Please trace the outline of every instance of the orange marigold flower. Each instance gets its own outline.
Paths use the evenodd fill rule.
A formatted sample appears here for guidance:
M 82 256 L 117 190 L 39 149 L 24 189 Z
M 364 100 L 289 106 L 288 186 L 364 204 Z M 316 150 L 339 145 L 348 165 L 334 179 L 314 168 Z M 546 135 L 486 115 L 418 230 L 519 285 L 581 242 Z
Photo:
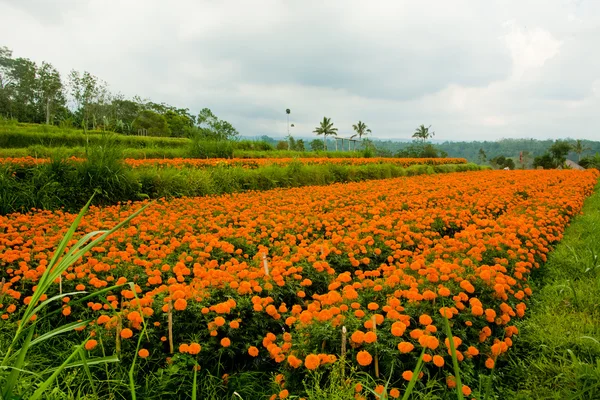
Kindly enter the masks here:
M 131 338 L 133 335 L 132 329 L 126 328 L 122 330 L 120 334 L 121 338 L 126 339 Z
M 390 397 L 395 399 L 400 397 L 400 392 L 397 388 L 393 388 L 389 391 L 389 395 Z
M 371 355 L 368 351 L 363 350 L 358 352 L 357 357 L 357 362 L 362 366 L 366 366 L 370 365 L 373 359 Z
M 475 347 L 473 346 L 469 346 L 468 350 L 467 348 L 467 353 L 471 356 L 477 356 L 479 354 L 479 350 Z
M 252 346 L 248 348 L 248 354 L 253 357 L 257 357 L 259 353 L 258 347 Z
M 355 331 L 351 336 L 352 343 L 353 342 L 357 344 L 361 344 L 364 342 L 365 338 L 365 333 L 359 330 L 357 331 Z
M 301 366 L 302 364 L 302 360 L 293 355 L 289 355 L 287 359 L 288 362 L 290 366 L 294 367 L 292 368 L 297 368 Z
M 187 305 L 187 301 L 184 299 L 180 298 L 175 301 L 174 306 L 175 310 L 181 311 L 186 309 Z
M 147 358 L 149 355 L 149 351 L 146 349 L 140 349 L 138 353 L 139 357 L 143 358 Z
M 433 358 L 433 363 L 438 367 L 443 367 L 445 363 L 444 358 L 438 355 L 434 355 Z
M 402 353 L 407 353 L 413 350 L 414 349 L 414 345 L 412 343 L 408 342 L 400 342 L 397 347 L 398 347 L 398 350 Z
M 188 347 L 188 353 L 193 355 L 198 354 L 201 350 L 201 345 L 197 343 L 191 343 Z
M 401 336 L 405 333 L 406 327 L 407 326 L 403 323 L 399 321 L 397 321 L 392 324 L 391 331 L 392 335 L 393 335 L 397 337 Z
M 457 384 L 454 376 L 451 375 L 446 378 L 446 383 L 449 388 L 455 388 Z
M 98 343 L 96 340 L 92 339 L 91 339 L 87 341 L 84 346 L 86 350 L 90 351 L 94 349 L 97 345 Z
M 367 332 L 366 332 L 364 336 L 364 342 L 369 343 L 373 343 L 377 341 L 377 336 L 375 332 L 371 331 Z
M 221 339 L 220 343 L 222 347 L 229 347 L 231 345 L 231 341 L 230 339 L 225 337 Z
M 419 323 L 423 325 L 428 325 L 432 324 L 433 320 L 432 319 L 429 315 L 425 314 L 424 314 L 419 317 Z
M 405 371 L 402 374 L 403 379 L 407 380 L 405 381 L 409 381 L 411 380 L 413 376 L 413 372 L 409 370 Z
M 315 370 L 316 368 L 320 366 L 321 362 L 320 358 L 318 355 L 314 354 L 310 354 L 306 356 L 304 363 L 307 369 L 311 370 Z

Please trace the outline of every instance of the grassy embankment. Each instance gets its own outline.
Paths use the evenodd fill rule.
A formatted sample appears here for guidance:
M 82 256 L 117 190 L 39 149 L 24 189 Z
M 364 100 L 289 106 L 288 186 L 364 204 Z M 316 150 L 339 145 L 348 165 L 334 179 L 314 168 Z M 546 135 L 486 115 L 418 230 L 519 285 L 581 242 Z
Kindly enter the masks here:
M 86 156 L 86 147 L 102 144 L 108 134 L 114 143 L 122 148 L 123 157 L 140 159 L 149 158 L 264 158 L 313 157 L 362 157 L 366 154 L 362 151 L 351 152 L 345 151 L 307 151 L 303 152 L 282 150 L 274 150 L 270 144 L 265 142 L 245 140 L 237 141 L 220 141 L 194 140 L 186 138 L 132 136 L 99 131 L 89 131 L 85 133 L 81 130 L 60 128 L 55 126 L 6 122 L 0 121 L 0 157 L 23 157 L 27 156 L 45 158 L 62 156 L 66 157 L 71 156 L 82 157 Z

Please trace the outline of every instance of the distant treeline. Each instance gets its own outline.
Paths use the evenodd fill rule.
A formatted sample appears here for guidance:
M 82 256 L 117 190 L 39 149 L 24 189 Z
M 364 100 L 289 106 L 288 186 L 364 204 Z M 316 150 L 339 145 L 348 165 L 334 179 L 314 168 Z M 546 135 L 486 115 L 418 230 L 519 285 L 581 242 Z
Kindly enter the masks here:
M 518 139 L 504 139 L 496 141 L 449 142 L 435 144 L 436 148 L 447 153 L 449 157 L 466 158 L 468 161 L 475 162 L 479 161 L 480 148 L 484 151 L 488 160 L 500 156 L 518 159 L 520 152 L 528 152 L 530 157 L 543 155 L 554 142 L 554 140 Z M 377 148 L 394 154 L 409 147 L 412 143 L 410 142 L 404 142 L 373 140 L 373 142 Z M 600 141 L 582 140 L 583 145 L 589 149 L 581 156 L 592 155 L 600 151 Z M 576 153 L 570 152 L 568 158 L 577 162 L 578 157 Z M 575 139 L 566 139 L 570 142 L 575 143 Z

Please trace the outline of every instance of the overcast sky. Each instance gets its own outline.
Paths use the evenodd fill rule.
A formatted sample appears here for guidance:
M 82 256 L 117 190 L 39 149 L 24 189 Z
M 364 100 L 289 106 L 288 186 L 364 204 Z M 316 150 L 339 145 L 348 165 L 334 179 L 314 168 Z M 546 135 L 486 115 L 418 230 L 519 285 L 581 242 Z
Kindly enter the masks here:
M 600 139 L 600 0 L 482 0 L 376 1 L 322 0 L 274 1 L 170 0 L 0 0 L 0 44 L 13 49 L 13 56 L 51 62 L 65 75 L 71 69 L 86 70 L 108 82 L 112 91 L 188 108 L 195 114 L 203 107 L 211 108 L 216 115 L 231 122 L 245 136 L 284 136 L 287 129 L 285 109 L 291 108 L 292 135 L 309 136 L 323 116 L 331 117 L 341 136 L 351 135 L 351 125 L 360 119 L 368 124 L 376 138 L 408 139 L 419 124 L 431 125 L 438 140 L 493 140 L 503 138 L 570 138 Z

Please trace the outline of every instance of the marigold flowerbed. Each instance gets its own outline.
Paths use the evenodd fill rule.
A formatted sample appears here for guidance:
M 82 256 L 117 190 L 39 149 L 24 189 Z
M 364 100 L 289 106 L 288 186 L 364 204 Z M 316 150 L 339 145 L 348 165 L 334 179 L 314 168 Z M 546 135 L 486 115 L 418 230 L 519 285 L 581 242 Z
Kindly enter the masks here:
M 468 161 L 463 158 L 274 158 L 220 159 L 216 158 L 208 159 L 180 158 L 172 159 L 125 159 L 125 163 L 133 168 L 148 167 L 201 168 L 220 166 L 229 166 L 251 168 L 256 168 L 268 165 L 275 165 L 286 166 L 293 162 L 298 162 L 307 165 L 339 164 L 344 165 L 361 165 L 387 163 L 407 167 L 413 165 L 423 164 L 430 165 L 463 164 Z M 48 163 L 50 159 L 29 157 L 22 157 L 18 158 L 0 158 L 0 164 L 11 164 L 23 167 Z M 80 159 L 72 156 L 69 160 L 78 161 L 83 161 Z
M 578 213 L 598 179 L 598 171 L 483 171 L 238 194 L 154 203 L 126 227 L 91 252 L 62 278 L 62 291 L 93 290 L 130 281 L 135 282 L 137 294 L 125 287 L 108 294 L 106 301 L 78 305 L 62 304 L 61 322 L 94 319 L 85 330 L 94 334 L 94 342 L 85 346 L 92 354 L 101 348 L 109 355 L 116 351 L 133 356 L 144 320 L 149 325 L 138 356 L 145 359 L 142 369 L 153 370 L 164 367 L 165 361 L 193 366 L 196 361 L 204 371 L 218 370 L 231 375 L 248 369 L 277 372 L 278 395 L 303 394 L 302 377 L 311 370 L 327 370 L 340 359 L 346 346 L 346 358 L 355 368 L 390 379 L 401 394 L 424 347 L 425 368 L 419 381 L 436 380 L 454 386 L 448 343 L 443 331 L 444 319 L 448 317 L 467 384 L 473 383 L 475 371 L 493 367 L 512 346 L 512 337 L 519 333 L 511 321 L 525 316 L 527 299 L 532 293 L 527 282 L 531 271 L 540 266 L 572 216 Z M 0 316 L 5 322 L 16 321 L 54 249 L 75 216 L 59 211 L 0 217 L 0 276 L 6 279 L 0 294 Z M 80 227 L 80 234 L 110 227 L 141 206 L 137 203 L 104 208 L 92 208 Z M 348 331 L 344 345 L 342 327 Z

